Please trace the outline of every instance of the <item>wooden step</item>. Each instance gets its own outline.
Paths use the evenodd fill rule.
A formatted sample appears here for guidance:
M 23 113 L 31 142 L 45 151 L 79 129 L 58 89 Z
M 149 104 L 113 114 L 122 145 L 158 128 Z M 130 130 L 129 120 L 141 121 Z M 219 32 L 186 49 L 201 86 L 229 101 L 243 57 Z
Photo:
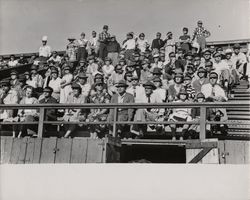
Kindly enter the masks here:
M 244 115 L 240 116 L 236 115 L 228 115 L 228 119 L 233 120 L 250 120 L 250 116 Z
M 241 93 L 239 94 L 234 94 L 234 97 L 232 98 L 243 97 L 250 97 L 250 93 Z
M 250 111 L 244 111 L 246 112 L 242 111 L 243 112 L 239 111 L 228 111 L 227 114 L 230 115 L 241 115 L 239 116 L 246 115 L 250 115 Z
M 232 91 L 235 93 L 249 93 L 249 89 L 238 89 L 234 88 Z
M 234 98 L 231 97 L 227 100 L 232 101 L 250 101 L 250 97 L 232 97 Z

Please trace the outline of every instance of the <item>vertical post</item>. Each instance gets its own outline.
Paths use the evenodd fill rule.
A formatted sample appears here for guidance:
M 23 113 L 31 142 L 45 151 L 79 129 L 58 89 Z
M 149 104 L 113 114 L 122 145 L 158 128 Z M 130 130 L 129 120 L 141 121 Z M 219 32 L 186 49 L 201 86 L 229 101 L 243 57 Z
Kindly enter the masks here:
M 114 113 L 113 126 L 113 134 L 112 132 L 113 137 L 116 137 L 116 130 L 117 132 L 116 128 L 117 114 L 117 109 L 119 108 L 115 107 L 114 109 Z
M 200 133 L 199 137 L 201 141 L 202 140 L 206 139 L 206 107 L 202 106 L 200 108 Z
M 44 119 L 45 108 L 41 107 L 40 109 L 39 116 L 38 131 L 38 137 L 41 138 L 42 138 L 43 134 Z

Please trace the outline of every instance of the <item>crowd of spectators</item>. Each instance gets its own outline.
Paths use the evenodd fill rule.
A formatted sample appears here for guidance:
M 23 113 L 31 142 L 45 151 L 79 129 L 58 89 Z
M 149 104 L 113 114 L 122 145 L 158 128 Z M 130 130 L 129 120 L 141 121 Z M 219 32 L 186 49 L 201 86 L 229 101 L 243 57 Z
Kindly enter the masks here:
M 0 97 L 0 104 L 46 104 L 51 103 L 74 104 L 141 103 L 186 102 L 225 102 L 232 96 L 231 90 L 234 85 L 239 84 L 240 79 L 247 79 L 247 64 L 250 58 L 240 51 L 241 45 L 235 44 L 232 49 L 212 48 L 206 48 L 206 38 L 210 36 L 210 32 L 203 27 L 202 22 L 198 20 L 197 27 L 191 37 L 188 33 L 188 28 L 183 28 L 183 34 L 176 43 L 173 39 L 173 34 L 168 32 L 165 40 L 161 39 L 161 33 L 157 33 L 155 38 L 150 45 L 144 33 L 140 33 L 138 37 L 133 32 L 129 32 L 126 39 L 120 44 L 116 41 L 116 36 L 109 33 L 109 27 L 104 24 L 103 31 L 99 35 L 93 30 L 91 39 L 85 39 L 85 33 L 81 33 L 79 40 L 69 36 L 65 55 L 61 56 L 48 45 L 47 35 L 42 38 L 42 45 L 39 49 L 39 57 L 32 56 L 29 61 L 22 55 L 18 61 L 12 55 L 8 64 L 0 57 L 0 64 L 3 68 L 6 64 L 11 67 L 20 64 L 32 63 L 30 70 L 21 75 L 13 69 L 10 74 L 10 79 L 1 80 Z M 162 108 L 131 109 L 118 109 L 117 121 L 132 121 L 139 122 L 154 121 L 160 124 L 136 124 L 131 126 L 124 124 L 117 124 L 117 132 L 120 137 L 140 138 L 148 131 L 164 132 L 166 128 L 170 128 L 173 140 L 180 138 L 196 137 L 199 130 L 199 125 L 177 125 L 164 126 L 159 122 L 167 121 L 183 122 L 188 121 L 199 121 L 200 114 L 199 109 L 181 108 L 168 109 Z M 94 122 L 111 121 L 115 118 L 113 109 L 96 108 L 91 109 L 48 109 L 45 113 L 45 120 L 50 121 L 62 120 L 77 123 L 64 125 L 64 137 L 72 137 L 75 130 L 79 128 L 78 122 Z M 21 109 L 17 110 L 0 110 L 0 121 L 19 121 L 30 122 L 38 120 L 39 112 L 35 109 Z M 13 137 L 21 137 L 26 134 L 36 136 L 37 132 L 36 125 L 12 126 Z M 92 125 L 84 126 L 90 133 L 91 138 L 101 137 L 111 129 L 111 125 L 100 124 Z M 207 119 L 218 121 L 227 121 L 227 114 L 225 109 L 210 109 L 207 113 Z M 220 126 L 206 127 L 210 133 L 217 132 L 226 133 L 226 126 Z M 51 129 L 50 125 L 45 125 L 45 131 Z M 181 127 L 181 131 L 177 134 L 177 127 Z

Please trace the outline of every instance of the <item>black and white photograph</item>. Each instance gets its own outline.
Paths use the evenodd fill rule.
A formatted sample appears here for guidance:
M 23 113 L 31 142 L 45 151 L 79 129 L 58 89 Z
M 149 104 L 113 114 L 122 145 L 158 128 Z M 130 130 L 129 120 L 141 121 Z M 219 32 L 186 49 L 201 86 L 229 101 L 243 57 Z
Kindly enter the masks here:
M 0 0 L 0 139 L 1 143 L 0 188 L 0 200 L 22 199 L 55 200 L 77 199 L 96 200 L 107 199 L 111 200 L 158 199 L 245 200 L 250 199 L 250 149 L 250 0 L 245 0 Z

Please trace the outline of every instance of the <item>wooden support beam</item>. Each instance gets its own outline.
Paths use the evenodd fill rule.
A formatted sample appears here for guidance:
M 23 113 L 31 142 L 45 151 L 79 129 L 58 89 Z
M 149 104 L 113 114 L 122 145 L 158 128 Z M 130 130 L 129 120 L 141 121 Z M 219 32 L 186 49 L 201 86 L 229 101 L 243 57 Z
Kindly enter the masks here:
M 201 111 L 200 109 L 200 138 L 199 136 L 200 140 L 202 140 L 206 139 L 206 107 L 200 107 Z
M 202 160 L 202 158 L 206 156 L 213 148 L 211 147 L 207 148 L 203 148 L 189 163 L 197 163 Z
M 115 107 L 114 110 L 114 117 L 113 121 L 114 119 L 113 124 L 113 134 L 112 132 L 113 137 L 116 137 L 117 127 L 116 129 L 117 125 L 116 123 L 117 121 L 117 107 Z
M 38 132 L 38 137 L 41 138 L 42 138 L 43 134 L 44 117 L 45 109 L 45 108 L 40 107 L 42 108 L 40 108 L 39 117 Z

